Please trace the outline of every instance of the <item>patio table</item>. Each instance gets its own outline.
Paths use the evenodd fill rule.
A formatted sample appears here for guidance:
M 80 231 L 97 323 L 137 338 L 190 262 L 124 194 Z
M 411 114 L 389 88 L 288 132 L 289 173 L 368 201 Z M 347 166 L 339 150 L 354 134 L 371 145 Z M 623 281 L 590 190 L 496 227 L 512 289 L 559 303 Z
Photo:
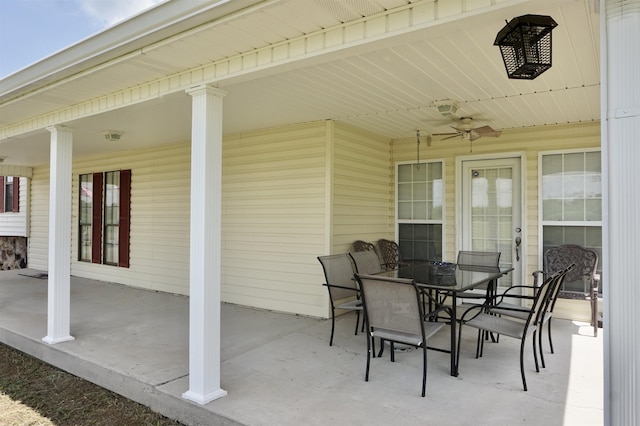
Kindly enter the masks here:
M 441 295 L 451 298 L 451 342 L 450 351 L 451 365 L 451 376 L 457 376 L 458 372 L 456 356 L 456 320 L 457 298 L 458 294 L 484 284 L 488 283 L 488 294 L 494 293 L 497 286 L 497 280 L 504 275 L 514 270 L 512 266 L 507 267 L 491 268 L 476 266 L 450 264 L 450 268 L 443 267 L 439 272 L 430 261 L 412 263 L 394 270 L 384 271 L 378 274 L 391 277 L 413 279 L 422 291 L 435 291 Z

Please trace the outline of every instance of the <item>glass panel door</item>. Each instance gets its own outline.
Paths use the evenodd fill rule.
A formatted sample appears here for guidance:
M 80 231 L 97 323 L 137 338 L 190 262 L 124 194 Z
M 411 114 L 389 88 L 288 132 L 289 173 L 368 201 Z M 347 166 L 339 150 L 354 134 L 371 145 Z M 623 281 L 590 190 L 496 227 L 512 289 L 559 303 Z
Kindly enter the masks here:
M 476 160 L 463 162 L 462 173 L 463 184 L 462 211 L 461 250 L 486 251 L 501 251 L 500 266 L 512 266 L 515 270 L 499 280 L 499 286 L 509 286 L 521 282 L 523 238 L 521 213 L 520 158 L 507 158 L 495 160 Z

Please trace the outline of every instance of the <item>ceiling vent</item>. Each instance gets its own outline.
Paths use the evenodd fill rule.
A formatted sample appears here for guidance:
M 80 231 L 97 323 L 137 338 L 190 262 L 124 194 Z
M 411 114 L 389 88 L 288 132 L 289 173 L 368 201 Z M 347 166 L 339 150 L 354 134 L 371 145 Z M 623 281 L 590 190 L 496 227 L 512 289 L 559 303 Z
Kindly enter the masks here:
M 446 117 L 450 116 L 455 115 L 459 107 L 458 102 L 454 100 L 446 99 L 447 100 L 435 101 L 434 105 L 440 114 Z
M 124 133 L 125 132 L 119 131 L 111 130 L 107 130 L 102 132 L 103 135 L 106 141 L 118 141 Z

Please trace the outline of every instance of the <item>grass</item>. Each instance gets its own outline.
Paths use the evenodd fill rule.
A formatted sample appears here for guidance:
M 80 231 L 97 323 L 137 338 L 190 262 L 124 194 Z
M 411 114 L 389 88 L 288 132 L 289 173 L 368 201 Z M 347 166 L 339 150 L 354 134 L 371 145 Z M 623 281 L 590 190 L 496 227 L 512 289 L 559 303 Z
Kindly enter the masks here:
M 61 426 L 72 425 L 138 425 L 177 426 L 182 424 L 152 411 L 149 408 L 52 366 L 3 344 L 0 343 L 0 425 L 57 425 Z

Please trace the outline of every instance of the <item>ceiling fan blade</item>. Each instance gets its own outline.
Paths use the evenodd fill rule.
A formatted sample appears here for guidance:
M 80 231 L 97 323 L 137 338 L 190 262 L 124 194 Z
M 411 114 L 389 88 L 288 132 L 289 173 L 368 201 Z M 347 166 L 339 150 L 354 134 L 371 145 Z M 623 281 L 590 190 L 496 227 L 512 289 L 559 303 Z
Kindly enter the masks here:
M 458 133 L 454 134 L 449 134 L 451 135 L 440 140 L 446 140 L 458 137 L 462 136 L 461 135 L 461 133 Z
M 492 128 L 489 126 L 483 126 L 481 127 L 475 128 L 474 130 L 478 135 L 483 136 L 494 137 L 498 137 L 500 136 L 502 132 L 501 131 L 497 131 Z

